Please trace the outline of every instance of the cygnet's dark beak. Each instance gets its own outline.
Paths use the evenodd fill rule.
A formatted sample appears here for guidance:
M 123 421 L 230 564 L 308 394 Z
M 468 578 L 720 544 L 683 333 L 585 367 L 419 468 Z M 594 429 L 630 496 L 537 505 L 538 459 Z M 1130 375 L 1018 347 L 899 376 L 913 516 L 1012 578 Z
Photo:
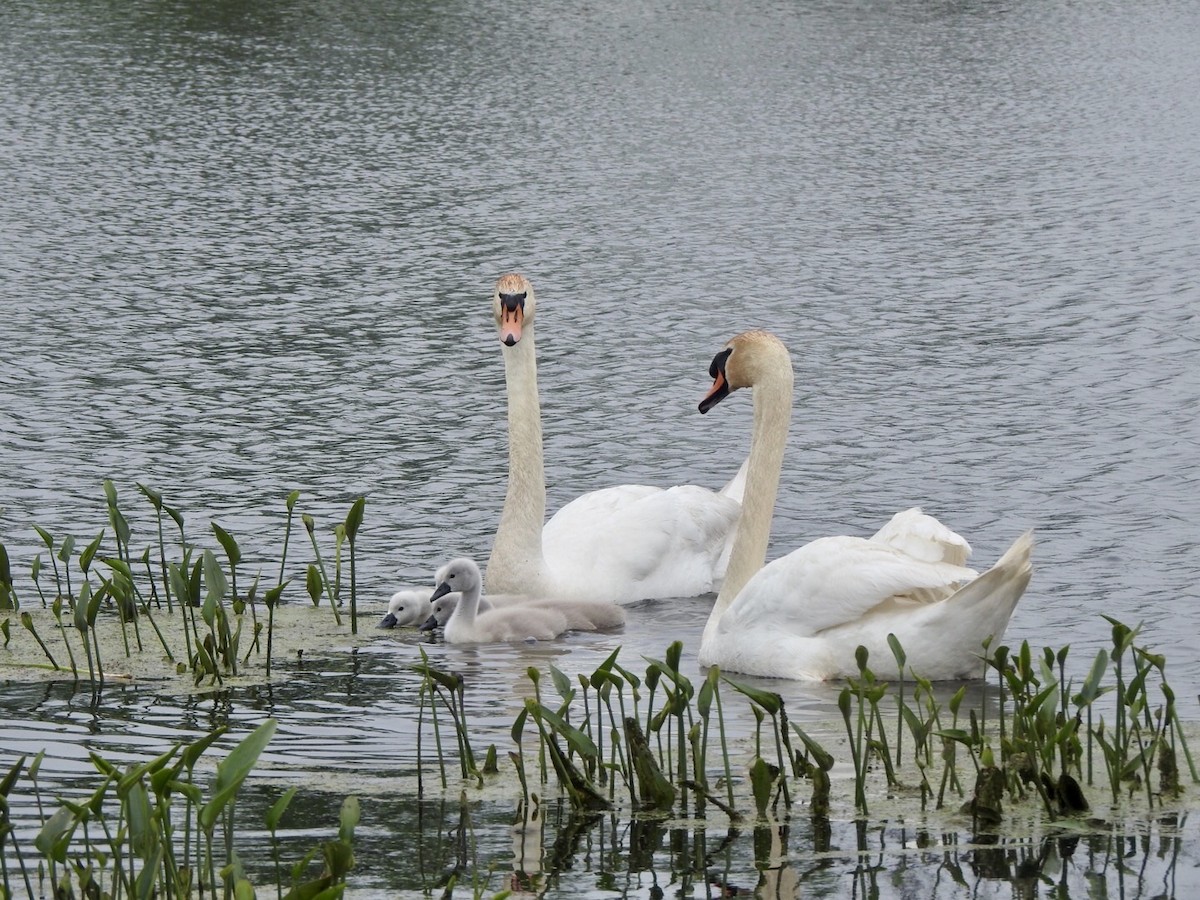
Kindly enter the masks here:
M 430 598 L 431 603 L 452 591 L 451 587 L 447 582 L 443 582 L 438 584 Z
M 394 614 L 389 612 L 378 624 L 376 628 L 394 628 L 397 624 L 397 620 Z
M 419 630 L 423 632 L 426 631 L 433 631 L 439 627 L 437 620 L 436 615 L 432 614 L 420 626 Z

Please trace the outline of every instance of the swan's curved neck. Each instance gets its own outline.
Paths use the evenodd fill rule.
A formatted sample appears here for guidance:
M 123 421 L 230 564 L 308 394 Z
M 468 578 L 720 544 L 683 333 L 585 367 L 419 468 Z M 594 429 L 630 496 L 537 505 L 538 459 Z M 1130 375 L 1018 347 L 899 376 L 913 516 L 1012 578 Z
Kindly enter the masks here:
M 717 622 L 752 576 L 764 565 L 769 543 L 773 513 L 787 439 L 792 399 L 793 376 L 789 364 L 756 383 L 753 389 L 754 422 L 742 511 L 723 584 L 705 629 L 702 645 L 713 636 Z
M 480 602 L 481 592 L 479 586 L 473 589 L 462 591 L 455 612 L 461 623 L 470 624 L 474 623 Z
M 543 566 L 541 535 L 545 517 L 546 504 L 540 408 L 537 381 L 536 353 L 533 324 L 528 322 L 519 342 L 515 346 L 503 348 L 507 387 L 509 464 L 507 491 L 503 511 L 487 567 L 488 590 L 492 592 L 521 592 L 529 589 L 531 580 L 541 577 Z

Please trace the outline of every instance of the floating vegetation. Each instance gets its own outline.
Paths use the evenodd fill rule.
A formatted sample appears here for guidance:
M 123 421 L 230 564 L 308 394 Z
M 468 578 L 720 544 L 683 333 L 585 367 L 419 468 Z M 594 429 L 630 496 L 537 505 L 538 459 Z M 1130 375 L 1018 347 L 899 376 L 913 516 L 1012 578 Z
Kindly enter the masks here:
M 284 578 L 298 491 L 286 497 L 287 518 L 278 577 L 261 597 L 267 611 L 265 624 L 257 617 L 262 571 L 247 581 L 242 551 L 236 536 L 216 522 L 209 522 L 214 547 L 190 538 L 183 515 L 165 501 L 162 494 L 139 483 L 136 488 L 153 510 L 153 532 L 137 537 L 121 507 L 115 485 L 104 481 L 107 524 L 80 551 L 74 536 L 57 537 L 41 526 L 33 526 L 47 553 L 49 572 L 40 553 L 31 562 L 30 575 L 37 597 L 19 597 L 8 552 L 0 542 L 0 615 L 9 610 L 37 646 L 40 657 L 11 653 L 3 665 L 42 668 L 98 686 L 132 666 L 135 657 L 165 659 L 174 673 L 190 676 L 195 685 L 221 685 L 228 679 L 245 675 L 247 668 L 269 675 L 276 643 L 276 612 L 289 581 Z M 340 608 L 349 596 L 350 635 L 357 635 L 357 534 L 364 515 L 365 498 L 353 502 L 345 519 L 331 529 L 335 545 L 333 578 L 329 577 L 320 549 L 325 535 L 311 515 L 301 514 L 315 562 L 309 565 L 306 586 L 315 605 L 329 604 L 336 628 L 343 626 Z M 0 620 L 8 650 L 19 651 L 9 617 Z M 121 639 L 116 647 L 100 636 L 115 624 Z M 349 544 L 348 577 L 343 579 L 341 543 Z M 166 520 L 174 522 L 173 539 L 167 539 Z M 122 661 L 106 659 L 115 649 Z

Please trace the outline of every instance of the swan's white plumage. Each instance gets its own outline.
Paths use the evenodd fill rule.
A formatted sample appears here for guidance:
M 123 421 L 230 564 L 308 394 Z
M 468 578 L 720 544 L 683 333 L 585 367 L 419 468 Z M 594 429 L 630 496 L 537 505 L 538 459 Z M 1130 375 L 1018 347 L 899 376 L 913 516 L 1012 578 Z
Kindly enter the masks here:
M 547 522 L 534 332 L 535 297 L 527 278 L 512 273 L 499 278 L 492 300 L 505 360 L 509 426 L 509 487 L 487 570 L 488 591 L 548 597 L 558 600 L 599 600 L 622 603 L 654 598 L 694 596 L 712 591 L 721 581 L 740 507 L 740 482 L 736 478 L 720 492 L 688 484 L 667 489 L 640 485 L 622 485 L 588 493 L 567 504 Z
M 706 411 L 730 389 L 754 388 L 755 424 L 742 518 L 729 565 L 730 573 L 705 627 L 699 657 L 701 664 L 759 676 L 819 680 L 857 674 L 856 648 L 865 646 L 874 671 L 892 673 L 894 662 L 887 635 L 895 634 L 907 656 L 906 678 L 913 673 L 934 680 L 979 676 L 984 639 L 999 640 L 1030 578 L 1031 534 L 1021 535 L 994 567 L 981 575 L 965 566 L 971 548 L 963 538 L 917 508 L 898 513 L 870 539 L 842 536 L 817 539 L 763 567 L 786 433 L 792 381 L 790 358 L 780 341 L 764 332 L 751 332 L 731 340 L 721 373 L 702 408 Z

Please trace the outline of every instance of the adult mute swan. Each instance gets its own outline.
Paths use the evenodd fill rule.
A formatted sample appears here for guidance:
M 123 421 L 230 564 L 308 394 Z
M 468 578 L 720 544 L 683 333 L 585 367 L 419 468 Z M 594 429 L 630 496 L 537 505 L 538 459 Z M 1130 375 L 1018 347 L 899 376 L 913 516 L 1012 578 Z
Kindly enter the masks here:
M 518 607 L 536 610 L 549 609 L 565 620 L 566 630 L 585 631 L 607 630 L 622 626 L 626 619 L 624 609 L 606 600 L 551 599 L 512 595 L 490 595 L 478 597 L 475 616 L 477 621 L 483 613 L 494 609 L 509 610 Z M 471 559 L 461 558 L 439 570 L 435 580 L 438 586 L 433 593 L 430 615 L 420 630 L 430 630 L 447 625 L 461 598 L 461 593 L 438 594 L 444 583 L 455 591 L 462 591 L 462 583 L 482 582 L 476 565 Z M 518 614 L 505 612 L 506 617 Z M 470 574 L 472 566 L 476 574 Z
M 702 635 L 699 663 L 764 677 L 822 680 L 857 674 L 856 647 L 866 646 L 875 672 L 891 672 L 893 657 L 886 638 L 893 632 L 906 652 L 909 672 L 933 680 L 981 676 L 984 639 L 999 641 L 1031 575 L 1031 533 L 1020 536 L 993 567 L 981 575 L 964 566 L 971 549 L 965 540 L 917 508 L 899 513 L 871 539 L 842 536 L 819 538 L 764 566 L 791 411 L 793 377 L 790 356 L 781 342 L 767 331 L 752 331 L 736 336 L 715 357 L 709 371 L 715 382 L 698 407 L 703 414 L 738 388 L 753 388 L 754 422 L 742 513 L 725 580 Z
M 505 365 L 508 406 L 509 471 L 505 503 L 487 567 L 487 586 L 490 592 L 532 595 L 565 600 L 601 600 L 623 604 L 651 598 L 696 596 L 714 590 L 722 578 L 740 508 L 741 479 L 737 476 L 719 492 L 688 484 L 665 489 L 641 485 L 621 485 L 591 492 L 568 503 L 546 523 L 546 497 L 534 335 L 536 304 L 533 288 L 526 278 L 514 272 L 498 278 L 492 300 Z

